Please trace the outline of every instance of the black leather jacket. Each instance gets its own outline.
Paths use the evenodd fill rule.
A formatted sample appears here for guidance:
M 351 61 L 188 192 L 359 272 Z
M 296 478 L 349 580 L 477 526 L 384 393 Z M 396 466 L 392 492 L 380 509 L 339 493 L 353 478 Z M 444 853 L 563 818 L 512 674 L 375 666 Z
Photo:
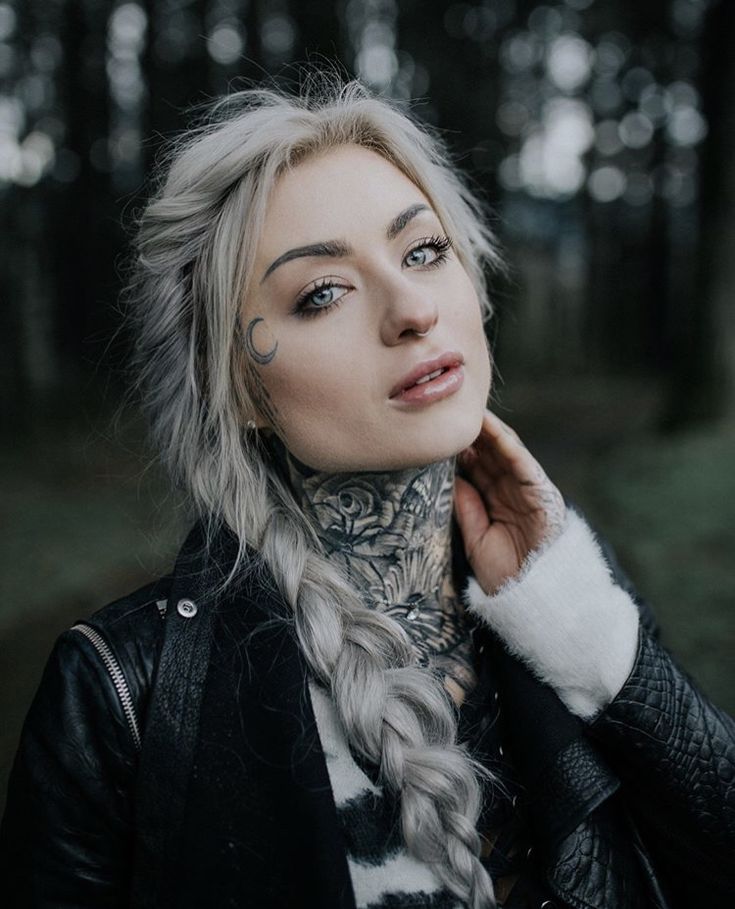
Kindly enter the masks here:
M 254 556 L 239 581 L 218 595 L 216 591 L 232 553 L 233 541 L 225 530 L 206 555 L 201 528 L 194 528 L 172 574 L 102 609 L 58 637 L 25 724 L 8 791 L 8 803 L 0 834 L 0 867 L 5 907 L 220 907 L 354 909 L 355 905 L 327 773 L 306 685 L 306 668 L 272 581 Z M 658 642 L 654 620 L 600 538 L 617 579 L 636 599 L 642 618 L 637 659 L 626 684 L 609 707 L 589 725 L 572 716 L 549 688 L 538 681 L 487 632 L 488 658 L 494 660 L 507 724 L 502 731 L 525 783 L 539 870 L 549 889 L 549 906 L 597 909 L 735 907 L 735 722 L 710 703 Z

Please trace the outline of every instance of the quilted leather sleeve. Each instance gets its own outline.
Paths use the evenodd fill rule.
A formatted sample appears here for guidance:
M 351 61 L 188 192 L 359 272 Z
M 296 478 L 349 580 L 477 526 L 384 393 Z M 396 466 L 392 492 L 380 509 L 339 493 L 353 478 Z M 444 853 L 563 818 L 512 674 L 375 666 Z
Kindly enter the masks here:
M 4 907 L 120 907 L 130 905 L 128 896 L 132 843 L 131 795 L 137 758 L 134 744 L 114 684 L 90 642 L 78 632 L 66 631 L 59 637 L 45 667 L 41 683 L 27 715 L 9 783 L 7 805 L 0 832 L 0 875 L 3 879 Z
M 621 835 L 617 794 L 604 801 L 582 822 L 554 846 L 552 861 L 554 872 L 549 882 L 561 905 L 580 907 L 603 907 L 633 909 L 679 909 L 679 904 L 673 905 L 662 899 L 651 901 L 650 896 L 658 897 L 655 881 L 647 881 L 644 869 L 639 865 L 635 841 L 627 830 Z
M 614 700 L 588 727 L 589 732 L 615 761 L 615 768 L 637 794 L 638 811 L 647 827 L 655 829 L 657 840 L 663 851 L 692 870 L 735 890 L 735 872 L 732 867 L 735 849 L 735 721 L 706 698 L 688 674 L 678 667 L 665 649 L 645 629 L 641 629 L 637 656 L 630 676 Z

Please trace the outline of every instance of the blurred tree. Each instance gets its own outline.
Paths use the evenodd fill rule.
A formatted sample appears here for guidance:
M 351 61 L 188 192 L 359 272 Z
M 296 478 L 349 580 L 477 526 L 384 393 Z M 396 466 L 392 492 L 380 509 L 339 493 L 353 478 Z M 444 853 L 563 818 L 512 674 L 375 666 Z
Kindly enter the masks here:
M 400 65 L 411 78 L 402 90 L 418 100 L 416 111 L 432 124 L 440 127 L 455 154 L 473 173 L 480 189 L 488 200 L 498 197 L 497 170 L 502 154 L 496 119 L 500 90 L 498 53 L 500 38 L 511 17 L 511 4 L 504 2 L 492 4 L 448 4 L 435 0 L 404 0 L 398 7 L 396 26 L 396 43 Z
M 709 8 L 702 34 L 703 60 L 700 84 L 708 133 L 701 157 L 699 223 L 694 225 L 697 241 L 697 267 L 686 298 L 678 309 L 672 338 L 674 366 L 664 418 L 666 427 L 677 428 L 689 422 L 724 416 L 735 418 L 735 53 L 735 5 L 727 0 L 716 0 Z
M 293 11 L 300 54 L 304 59 L 318 60 L 320 58 L 329 62 L 337 60 L 345 64 L 353 57 L 348 38 L 344 13 L 344 3 L 335 2 L 331 3 L 293 3 Z
M 589 152 L 590 184 L 586 199 L 591 233 L 587 335 L 592 345 L 590 361 L 598 360 L 616 370 L 657 372 L 669 369 L 670 353 L 667 342 L 669 309 L 672 293 L 669 221 L 670 207 L 661 185 L 667 146 L 661 117 L 653 118 L 646 112 L 645 99 L 675 80 L 670 50 L 674 39 L 668 28 L 670 0 L 656 0 L 622 11 L 618 4 L 596 5 L 587 22 L 597 55 L 597 75 L 589 93 L 595 114 L 596 128 L 595 142 Z M 639 200 L 631 190 L 639 180 L 642 192 Z
M 730 297 L 733 195 L 732 2 L 712 0 L 657 0 L 635 5 L 577 0 L 479 0 L 445 3 L 434 0 L 347 0 L 302 4 L 287 0 L 63 0 L 0 0 L 0 97 L 2 224 L 9 241 L 1 282 L 10 304 L 2 310 L 3 368 L 16 390 L 3 396 L 3 407 L 18 417 L 65 379 L 72 383 L 96 366 L 117 323 L 115 261 L 124 241 L 120 224 L 124 208 L 134 209 L 162 138 L 186 126 L 189 106 L 267 75 L 291 79 L 290 60 L 334 60 L 381 91 L 398 99 L 417 99 L 416 113 L 438 127 L 499 216 L 499 232 L 516 266 L 516 286 L 495 291 L 503 326 L 499 354 L 505 347 L 518 375 L 610 370 L 666 377 L 669 388 L 668 424 L 714 412 L 734 344 Z M 716 349 L 719 373 L 710 365 Z
M 142 58 L 147 94 L 143 133 L 146 137 L 145 156 L 145 171 L 150 173 L 159 145 L 172 133 L 183 128 L 182 115 L 189 105 L 202 101 L 209 96 L 209 63 L 206 22 L 207 0 L 143 0 L 148 23 L 147 39 Z
M 53 205 L 48 227 L 52 242 L 58 342 L 66 374 L 74 379 L 76 373 L 94 368 L 97 351 L 90 351 L 90 342 L 101 332 L 109 331 L 117 283 L 112 264 L 120 242 L 117 205 L 111 190 L 109 134 L 110 104 L 106 66 L 106 47 L 108 10 L 105 5 L 84 0 L 68 0 L 61 6 L 60 39 L 64 51 L 58 75 L 58 107 L 65 124 L 67 151 L 78 164 L 76 179 L 64 192 L 48 193 L 48 184 L 38 187 Z

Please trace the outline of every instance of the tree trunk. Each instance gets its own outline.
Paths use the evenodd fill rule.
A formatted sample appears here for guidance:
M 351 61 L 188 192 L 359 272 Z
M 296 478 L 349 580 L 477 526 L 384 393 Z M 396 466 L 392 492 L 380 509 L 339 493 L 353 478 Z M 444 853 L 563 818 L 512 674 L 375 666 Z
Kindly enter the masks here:
M 735 41 L 735 5 L 727 0 L 722 0 L 710 9 L 702 39 L 703 57 L 702 92 L 704 113 L 710 130 L 701 154 L 700 227 L 697 278 L 686 317 L 681 320 L 675 341 L 675 367 L 669 393 L 669 425 L 677 426 L 685 422 L 723 417 L 735 418 L 735 57 L 732 52 Z

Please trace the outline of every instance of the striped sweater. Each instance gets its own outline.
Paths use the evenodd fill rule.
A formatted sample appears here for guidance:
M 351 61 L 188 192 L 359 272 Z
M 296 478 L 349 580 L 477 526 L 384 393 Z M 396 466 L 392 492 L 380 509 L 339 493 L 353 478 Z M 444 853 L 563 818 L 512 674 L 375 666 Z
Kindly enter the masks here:
M 430 867 L 409 855 L 402 841 L 397 800 L 375 784 L 354 759 L 328 692 L 312 681 L 310 685 L 312 701 L 346 848 L 348 862 L 358 909 L 466 909 L 444 886 Z
M 311 696 L 337 810 L 358 909 L 467 909 L 444 885 L 430 866 L 410 856 L 402 839 L 398 798 L 378 785 L 377 769 L 366 764 L 350 749 L 329 693 L 322 686 L 310 681 Z M 502 777 L 508 793 L 487 797 L 477 827 L 484 835 L 482 859 L 494 882 L 499 905 L 510 908 L 540 905 L 538 888 L 527 855 L 529 845 L 524 818 L 516 804 L 521 790 L 500 744 L 498 717 L 500 712 L 487 660 L 481 666 L 477 688 L 465 701 L 459 713 L 458 739 L 466 744 L 475 757 Z M 481 629 L 475 629 L 473 640 L 484 640 Z M 524 894 L 533 896 L 536 901 L 527 903 Z

